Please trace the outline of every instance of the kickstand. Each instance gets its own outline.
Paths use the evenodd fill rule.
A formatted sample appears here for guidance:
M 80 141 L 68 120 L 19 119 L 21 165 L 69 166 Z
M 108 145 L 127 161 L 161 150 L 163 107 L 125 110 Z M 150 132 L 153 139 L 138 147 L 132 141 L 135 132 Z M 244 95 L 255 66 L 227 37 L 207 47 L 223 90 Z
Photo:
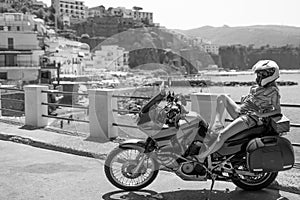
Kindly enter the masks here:
M 216 175 L 212 175 L 212 177 L 211 175 L 212 181 L 209 193 L 208 194 L 208 198 L 207 196 L 206 200 L 211 200 L 211 196 L 213 191 L 213 189 L 215 182 L 217 176 Z

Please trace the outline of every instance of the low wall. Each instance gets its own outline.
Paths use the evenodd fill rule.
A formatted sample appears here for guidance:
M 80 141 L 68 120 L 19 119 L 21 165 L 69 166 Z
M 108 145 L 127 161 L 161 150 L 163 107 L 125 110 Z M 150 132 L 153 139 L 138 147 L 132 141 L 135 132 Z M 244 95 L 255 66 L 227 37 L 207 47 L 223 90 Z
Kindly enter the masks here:
M 1 100 L 1 108 L 15 110 L 24 112 L 25 110 L 24 102 L 19 102 L 11 100 Z M 10 99 L 15 99 L 24 101 L 24 93 L 22 92 L 15 92 L 13 93 L 9 93 L 1 94 L 1 98 Z M 10 116 L 19 117 L 24 115 L 22 113 L 10 111 L 2 110 L 2 116 Z

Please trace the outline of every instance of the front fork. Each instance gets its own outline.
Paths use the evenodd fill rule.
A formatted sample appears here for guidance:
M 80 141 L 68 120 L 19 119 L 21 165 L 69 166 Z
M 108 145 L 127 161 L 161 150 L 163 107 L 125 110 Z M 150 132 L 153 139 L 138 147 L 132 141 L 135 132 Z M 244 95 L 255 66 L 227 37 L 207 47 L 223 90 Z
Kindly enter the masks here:
M 157 147 L 157 145 L 155 141 L 150 137 L 148 138 L 147 139 L 145 145 L 144 152 L 141 153 L 137 156 L 136 161 L 138 162 L 137 166 L 133 169 L 132 173 L 135 174 L 139 173 L 141 170 L 146 159 L 150 156 L 151 152 L 153 152 Z
M 135 175 L 140 172 L 145 160 L 147 159 L 147 155 L 144 153 L 142 153 L 138 155 L 137 158 L 138 163 L 136 167 L 134 168 L 132 172 L 133 174 L 134 175 Z

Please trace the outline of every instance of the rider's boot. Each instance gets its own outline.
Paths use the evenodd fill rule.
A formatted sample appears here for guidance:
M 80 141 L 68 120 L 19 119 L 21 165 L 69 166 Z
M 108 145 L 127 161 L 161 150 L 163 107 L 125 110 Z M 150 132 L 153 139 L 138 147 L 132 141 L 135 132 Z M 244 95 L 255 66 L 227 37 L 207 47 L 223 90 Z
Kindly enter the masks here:
M 204 163 L 205 160 L 211 153 L 214 149 L 216 145 L 218 140 L 216 139 L 212 144 L 208 146 L 208 144 L 204 143 L 203 143 L 201 148 L 199 154 L 194 156 L 197 160 L 199 162 Z

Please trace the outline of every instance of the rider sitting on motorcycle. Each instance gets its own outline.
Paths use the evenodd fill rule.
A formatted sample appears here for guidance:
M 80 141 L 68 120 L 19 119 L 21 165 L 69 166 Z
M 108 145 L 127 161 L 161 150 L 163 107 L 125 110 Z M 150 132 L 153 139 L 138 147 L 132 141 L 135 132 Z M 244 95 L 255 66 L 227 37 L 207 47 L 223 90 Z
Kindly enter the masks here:
M 209 137 L 205 138 L 204 143 L 200 150 L 200 153 L 196 157 L 198 161 L 203 162 L 207 156 L 219 150 L 227 139 L 242 131 L 263 123 L 261 119 L 277 114 L 281 114 L 279 89 L 274 81 L 279 78 L 279 68 L 275 61 L 269 60 L 260 60 L 254 65 L 252 69 L 256 75 L 256 81 L 257 85 L 251 87 L 248 95 L 242 98 L 242 102 L 241 106 L 237 105 L 228 95 L 219 95 L 217 99 L 216 118 L 211 130 L 212 134 L 214 129 L 219 130 L 218 137 Z M 221 118 L 225 108 L 234 121 L 224 128 Z

